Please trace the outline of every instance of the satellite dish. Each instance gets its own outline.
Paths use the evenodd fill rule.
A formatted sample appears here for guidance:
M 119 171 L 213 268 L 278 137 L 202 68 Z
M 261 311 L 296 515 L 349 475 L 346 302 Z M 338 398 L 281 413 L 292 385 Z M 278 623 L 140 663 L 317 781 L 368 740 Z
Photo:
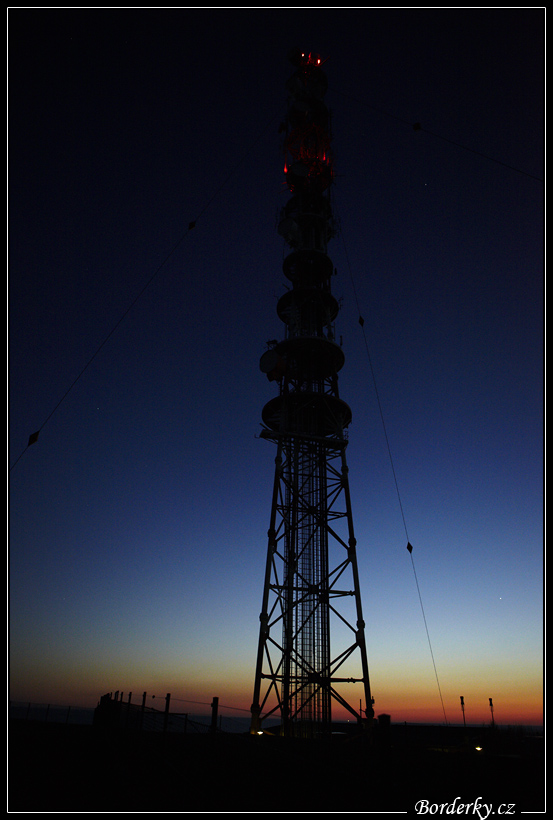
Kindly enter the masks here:
M 264 373 L 268 373 L 272 371 L 275 367 L 278 361 L 278 356 L 274 350 L 268 350 L 261 356 L 260 363 L 260 370 Z

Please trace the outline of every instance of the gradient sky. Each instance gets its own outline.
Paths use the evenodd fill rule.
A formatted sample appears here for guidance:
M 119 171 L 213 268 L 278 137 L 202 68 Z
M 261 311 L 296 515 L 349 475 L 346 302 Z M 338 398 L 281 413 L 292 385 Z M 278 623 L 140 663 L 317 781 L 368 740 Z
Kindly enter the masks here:
M 459 698 L 464 695 L 467 722 L 488 721 L 491 696 L 498 724 L 542 721 L 543 530 L 543 260 L 544 10 L 482 10 L 62 10 L 16 9 L 9 12 L 9 342 L 10 646 L 11 699 L 91 707 L 108 690 L 173 697 L 174 708 L 219 697 L 221 708 L 248 709 L 252 698 L 275 452 L 273 445 L 259 439 L 262 406 L 276 393 L 257 366 L 267 340 L 283 336 L 275 302 L 284 291 L 283 246 L 275 220 L 286 199 L 278 128 L 285 115 L 290 47 L 316 51 L 326 60 L 336 173 L 332 204 L 341 229 L 328 248 L 337 272 L 332 289 L 343 305 L 336 324 L 346 357 L 339 390 L 354 412 L 347 450 L 374 707 L 398 720 L 462 721 Z M 369 347 L 439 682 L 438 687 L 364 340 Z M 26 450 L 28 436 L 38 429 L 39 440 Z

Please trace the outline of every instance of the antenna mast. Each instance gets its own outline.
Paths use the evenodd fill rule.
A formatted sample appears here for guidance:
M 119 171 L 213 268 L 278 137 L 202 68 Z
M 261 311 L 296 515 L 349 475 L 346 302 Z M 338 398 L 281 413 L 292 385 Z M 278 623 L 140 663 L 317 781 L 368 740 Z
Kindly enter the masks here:
M 346 361 L 341 346 L 335 342 L 334 323 L 340 307 L 331 292 L 333 265 L 326 248 L 335 231 L 330 201 L 330 188 L 333 177 L 329 113 L 324 101 L 328 83 L 318 55 L 297 52 L 289 56 L 296 69 L 288 81 L 289 103 L 286 123 L 284 174 L 291 197 L 283 209 L 278 229 L 291 249 L 283 264 L 283 272 L 291 286 L 277 302 L 277 314 L 284 324 L 284 339 L 270 342 L 260 361 L 261 371 L 278 386 L 278 394 L 262 408 L 263 436 L 277 447 L 251 721 L 251 733 L 263 731 L 263 722 L 277 719 L 282 735 L 312 737 L 331 732 L 332 706 L 338 706 L 341 719 L 354 718 L 361 726 L 371 725 L 373 714 L 346 456 L 346 430 L 351 421 L 351 410 L 338 394 L 338 373 Z

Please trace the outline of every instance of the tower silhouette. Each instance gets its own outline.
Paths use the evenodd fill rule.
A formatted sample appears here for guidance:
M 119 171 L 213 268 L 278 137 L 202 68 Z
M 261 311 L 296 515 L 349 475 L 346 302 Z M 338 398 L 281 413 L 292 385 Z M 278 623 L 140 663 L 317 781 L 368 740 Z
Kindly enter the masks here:
M 283 261 L 283 271 L 290 285 L 277 304 L 277 314 L 286 327 L 284 340 L 269 342 L 260 362 L 261 371 L 277 384 L 279 393 L 262 408 L 263 436 L 277 446 L 253 700 L 251 708 L 251 733 L 262 731 L 264 721 L 277 719 L 282 735 L 310 737 L 331 732 L 333 703 L 342 718 L 352 718 L 365 727 L 373 715 L 346 455 L 346 430 L 351 420 L 351 410 L 338 394 L 338 374 L 346 359 L 334 336 L 334 323 L 340 308 L 331 291 L 333 265 L 326 247 L 335 232 L 330 200 L 333 171 L 329 113 L 324 101 L 328 84 L 318 55 L 297 52 L 289 55 L 296 69 L 286 84 L 289 95 L 284 141 L 286 182 L 291 196 L 282 212 L 278 230 L 292 250 Z

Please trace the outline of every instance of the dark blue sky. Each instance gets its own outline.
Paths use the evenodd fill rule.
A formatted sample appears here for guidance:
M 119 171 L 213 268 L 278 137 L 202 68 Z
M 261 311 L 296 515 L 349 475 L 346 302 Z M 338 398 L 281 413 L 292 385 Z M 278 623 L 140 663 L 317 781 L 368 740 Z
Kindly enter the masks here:
M 490 695 L 511 721 L 535 713 L 540 701 L 542 593 L 544 10 L 488 10 L 60 10 L 16 9 L 9 12 L 9 464 L 16 462 L 33 431 L 42 432 L 10 472 L 11 661 L 13 698 L 87 705 L 116 688 L 250 706 L 275 453 L 259 438 L 262 407 L 276 390 L 257 369 L 266 341 L 283 335 L 275 304 L 284 289 L 283 246 L 275 218 L 286 201 L 278 128 L 286 109 L 287 51 L 295 46 L 318 51 L 327 62 L 336 174 L 332 203 L 341 231 L 328 248 L 335 267 L 334 293 L 343 301 L 337 325 L 346 357 L 339 392 L 353 409 L 348 456 L 375 708 L 406 720 L 441 709 L 365 345 L 368 341 L 446 706 L 455 715 L 460 693 L 484 714 Z M 132 308 L 95 357 L 100 346 L 132 304 Z

